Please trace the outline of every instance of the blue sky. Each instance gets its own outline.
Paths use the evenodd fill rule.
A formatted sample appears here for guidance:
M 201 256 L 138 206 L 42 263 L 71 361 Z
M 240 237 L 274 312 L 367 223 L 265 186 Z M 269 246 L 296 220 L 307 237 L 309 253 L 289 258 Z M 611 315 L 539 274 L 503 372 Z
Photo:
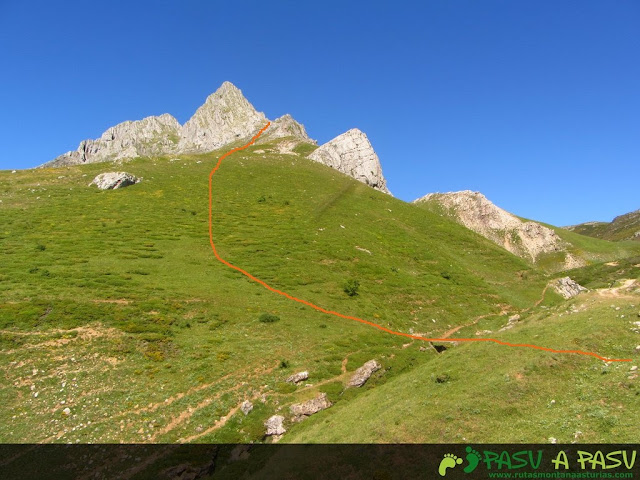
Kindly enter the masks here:
M 75 148 L 82 139 L 95 138 L 113 124 L 168 112 L 183 123 L 225 79 L 235 83 L 256 108 L 272 119 L 288 112 L 305 125 L 310 135 L 322 143 L 355 126 L 367 134 L 381 159 L 388 185 L 396 197 L 409 201 L 428 193 L 468 189 L 481 191 L 496 204 L 518 215 L 558 225 L 609 219 L 640 207 L 640 3 L 635 0 L 597 1 L 527 0 L 327 1 L 155 1 L 68 2 L 0 0 L 0 169 L 29 168 Z

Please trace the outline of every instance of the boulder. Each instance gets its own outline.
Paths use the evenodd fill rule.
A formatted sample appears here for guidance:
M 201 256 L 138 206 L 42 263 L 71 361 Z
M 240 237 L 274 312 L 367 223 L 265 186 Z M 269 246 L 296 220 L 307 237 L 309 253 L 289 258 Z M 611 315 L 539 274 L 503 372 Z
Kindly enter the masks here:
M 572 298 L 587 290 L 569 277 L 563 277 L 553 281 L 551 285 L 557 293 L 561 295 L 563 298 L 568 299 Z
M 89 186 L 96 185 L 100 190 L 115 189 L 120 188 L 135 184 L 140 182 L 140 179 L 126 172 L 106 172 L 96 176 Z
M 241 404 L 240 410 L 245 414 L 243 415 L 248 415 L 253 408 L 253 404 L 250 401 L 246 400 Z
M 328 399 L 326 393 L 320 393 L 317 397 L 300 404 L 295 404 L 290 406 L 290 412 L 292 413 L 294 421 L 299 421 L 322 410 L 326 409 L 332 406 L 332 404 Z
M 266 428 L 266 433 L 264 434 L 268 436 L 275 435 L 280 435 L 285 434 L 286 430 L 283 425 L 284 417 L 280 415 L 272 415 L 264 424 Z
M 287 378 L 285 382 L 296 384 L 304 380 L 307 380 L 309 376 L 308 371 L 303 371 L 294 374 Z
M 363 385 L 375 371 L 379 370 L 382 366 L 375 360 L 371 360 L 366 362 L 363 366 L 359 367 L 349 381 L 348 386 L 351 387 L 359 387 Z

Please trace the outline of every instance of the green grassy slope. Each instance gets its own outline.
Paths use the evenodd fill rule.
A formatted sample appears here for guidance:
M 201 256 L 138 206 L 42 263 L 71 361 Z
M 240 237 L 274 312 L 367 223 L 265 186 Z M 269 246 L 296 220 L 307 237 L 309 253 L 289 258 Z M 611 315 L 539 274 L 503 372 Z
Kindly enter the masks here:
M 592 222 L 566 227 L 567 230 L 583 235 L 614 241 L 621 241 L 635 239 L 640 239 L 636 234 L 640 229 L 640 210 L 616 217 L 610 222 Z
M 637 426 L 640 421 L 638 375 L 630 368 L 640 360 L 634 347 L 638 341 L 638 305 L 640 293 L 616 296 L 597 292 L 583 295 L 556 307 L 540 310 L 524 318 L 512 329 L 491 334 L 502 340 L 515 343 L 536 343 L 556 348 L 585 349 L 633 359 L 634 363 L 607 363 L 576 355 L 558 354 L 487 344 L 462 344 L 441 354 L 437 358 L 385 383 L 378 377 L 368 387 L 367 391 L 349 403 L 337 404 L 330 415 L 311 417 L 306 425 L 297 426 L 282 440 L 289 442 L 373 442 L 381 440 L 400 443 L 428 440 L 435 442 L 549 442 L 552 437 L 560 443 L 581 442 L 634 442 L 637 438 Z M 640 274 L 640 268 L 635 267 L 636 279 Z
M 0 173 L 0 366 L 4 380 L 0 386 L 0 442 L 129 442 L 245 442 L 262 440 L 264 420 L 281 408 L 325 390 L 338 405 L 317 417 L 322 418 L 365 395 L 367 389 L 342 392 L 342 385 L 357 366 L 374 357 L 384 364 L 386 383 L 442 358 L 431 349 L 425 352 L 406 346 L 407 338 L 391 336 L 364 325 L 320 313 L 276 295 L 215 261 L 208 242 L 208 174 L 220 152 L 201 156 L 136 160 L 119 167 L 97 164 L 65 168 Z M 519 259 L 455 223 L 378 192 L 328 168 L 297 156 L 252 152 L 269 148 L 267 143 L 228 158 L 214 178 L 214 237 L 222 257 L 286 292 L 332 310 L 370 320 L 399 331 L 438 336 L 481 317 L 487 325 L 504 324 L 507 315 L 532 306 L 539 298 L 548 279 Z M 121 190 L 101 192 L 87 185 L 98 172 L 122 169 L 144 178 L 141 183 Z M 305 369 L 310 371 L 309 387 L 284 384 L 287 375 Z M 360 281 L 359 295 L 350 298 L 342 289 L 348 279 Z M 256 408 L 246 417 L 237 411 L 242 400 L 251 398 Z M 277 315 L 281 321 L 261 324 L 257 318 L 265 312 Z M 601 354 L 617 354 L 615 345 L 601 344 Z M 558 303 L 558 297 L 548 292 L 545 305 Z M 471 347 L 454 351 L 482 354 L 484 350 Z M 431 432 L 416 440 L 431 441 Z M 291 431 L 307 429 L 305 421 Z

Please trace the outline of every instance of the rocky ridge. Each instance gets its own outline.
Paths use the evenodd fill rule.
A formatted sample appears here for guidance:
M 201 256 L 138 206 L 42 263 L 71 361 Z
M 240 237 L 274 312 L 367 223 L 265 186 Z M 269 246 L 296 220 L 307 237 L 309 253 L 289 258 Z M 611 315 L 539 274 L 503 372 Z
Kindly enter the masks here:
M 383 175 L 379 159 L 366 135 L 358 129 L 353 128 L 322 145 L 307 157 L 312 160 L 322 163 L 350 176 L 357 180 L 385 193 L 391 194 L 386 186 L 386 181 Z
M 145 156 L 173 155 L 206 153 L 230 144 L 245 142 L 268 122 L 263 112 L 258 112 L 237 87 L 225 81 L 205 102 L 183 126 L 172 115 L 151 116 L 139 121 L 127 121 L 110 128 L 99 138 L 82 141 L 77 150 L 68 152 L 40 167 L 54 167 L 103 162 L 118 162 L 128 159 Z M 389 195 L 378 157 L 365 134 L 357 129 L 351 129 L 326 143 L 307 156 L 311 159 L 331 167 Z M 276 153 L 295 154 L 294 148 L 301 143 L 316 144 L 308 135 L 303 125 L 299 123 L 288 113 L 273 121 L 257 142 L 262 144 L 279 140 L 274 144 Z
M 585 264 L 582 260 L 575 257 L 565 250 L 571 245 L 562 239 L 551 229 L 533 221 L 523 221 L 492 203 L 480 192 L 466 191 L 443 193 L 431 193 L 414 201 L 413 203 L 431 203 L 439 207 L 448 215 L 463 225 L 515 254 L 535 262 L 542 254 L 565 251 L 565 268 L 574 268 Z
M 77 150 L 68 152 L 41 166 L 44 167 L 56 167 L 81 164 L 115 161 L 143 156 L 174 155 L 185 153 L 205 153 L 235 142 L 249 139 L 268 122 L 264 114 L 255 110 L 239 89 L 229 82 L 224 82 L 205 102 L 183 126 L 171 115 L 151 116 L 139 121 L 126 121 L 108 129 L 99 139 L 82 141 Z M 316 143 L 308 137 L 303 126 L 297 122 L 288 114 L 272 122 L 268 138 L 294 137 L 297 142 Z

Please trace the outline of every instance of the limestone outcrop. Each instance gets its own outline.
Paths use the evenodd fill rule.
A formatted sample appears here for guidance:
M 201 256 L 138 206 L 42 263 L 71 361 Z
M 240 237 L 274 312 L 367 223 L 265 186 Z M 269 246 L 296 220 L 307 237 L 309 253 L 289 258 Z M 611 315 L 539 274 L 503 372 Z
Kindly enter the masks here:
M 585 263 L 570 254 L 566 250 L 570 245 L 559 237 L 554 230 L 532 221 L 524 221 L 491 203 L 481 192 L 466 191 L 443 193 L 431 193 L 414 201 L 414 203 L 431 203 L 439 211 L 453 218 L 461 224 L 517 255 L 535 262 L 541 254 L 565 251 L 565 264 L 565 268 L 574 268 Z
M 558 278 L 551 283 L 551 285 L 557 293 L 561 295 L 563 298 L 568 299 L 572 298 L 587 290 L 586 288 L 580 285 L 569 277 Z
M 354 178 L 359 181 L 385 193 L 391 194 L 386 185 L 386 181 L 383 175 L 379 159 L 367 137 L 362 131 L 354 128 L 342 134 L 322 145 L 310 154 L 308 158 L 333 168 Z

